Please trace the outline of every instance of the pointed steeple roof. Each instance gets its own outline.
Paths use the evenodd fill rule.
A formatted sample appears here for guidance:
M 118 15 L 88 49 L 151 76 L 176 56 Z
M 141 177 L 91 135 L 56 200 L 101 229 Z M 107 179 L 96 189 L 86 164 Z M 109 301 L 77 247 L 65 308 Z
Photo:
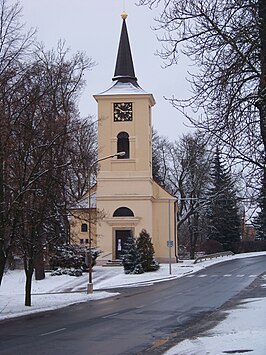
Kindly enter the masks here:
M 151 106 L 155 105 L 155 101 L 153 95 L 146 92 L 138 85 L 137 79 L 135 75 L 133 62 L 131 52 L 129 40 L 126 23 L 127 14 L 124 11 L 121 15 L 123 21 L 118 50 L 115 71 L 114 76 L 112 80 L 115 81 L 111 87 L 97 95 L 93 95 L 97 102 L 100 96 L 110 95 L 148 95 L 151 101 Z
M 133 62 L 131 52 L 129 40 L 126 23 L 127 14 L 124 11 L 121 16 L 123 20 L 118 51 L 115 70 L 114 76 L 112 80 L 122 82 L 132 82 L 133 84 L 137 82 L 137 79 L 135 75 Z

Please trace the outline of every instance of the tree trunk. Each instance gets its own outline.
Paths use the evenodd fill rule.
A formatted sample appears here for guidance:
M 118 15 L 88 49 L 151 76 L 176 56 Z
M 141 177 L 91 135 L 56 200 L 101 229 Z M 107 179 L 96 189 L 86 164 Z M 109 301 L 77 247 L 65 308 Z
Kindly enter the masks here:
M 264 223 L 265 219 L 264 218 L 266 214 L 266 5 L 265 0 L 259 0 L 259 11 L 260 25 L 261 55 L 260 59 L 261 65 L 261 74 L 259 92 L 259 101 L 258 106 L 260 114 L 260 121 L 261 133 L 264 145 L 264 165 L 262 191 L 262 202 L 261 206 L 263 219 L 263 230 L 265 227 Z
M 25 306 L 31 306 L 31 294 L 32 278 L 34 269 L 33 267 L 33 263 L 32 259 L 30 259 L 27 264 L 27 261 L 24 261 L 24 267 L 26 276 L 25 293 Z
M 45 278 L 44 265 L 43 255 L 43 251 L 42 238 L 40 237 L 38 237 L 37 246 L 38 251 L 35 256 L 35 260 L 34 264 L 35 270 L 35 279 L 37 280 L 41 280 Z
M 262 192 L 260 197 L 261 199 L 260 207 L 261 209 L 261 216 L 259 224 L 260 224 L 260 228 L 261 232 L 259 233 L 258 233 L 261 238 L 262 236 L 265 240 L 266 238 L 266 166 L 264 169 L 264 173 L 262 181 Z
M 259 100 L 257 104 L 260 114 L 260 121 L 261 133 L 264 145 L 264 157 L 266 162 L 266 7 L 265 0 L 259 0 L 259 7 L 260 29 L 260 38 L 261 42 L 260 45 L 261 49 L 260 56 L 261 70 L 261 74 L 259 92 Z
M 3 249 L 2 244 L 0 241 L 0 287 L 1 285 L 1 284 L 4 273 L 6 262 L 6 256 Z
M 35 266 L 35 279 L 38 280 L 43 280 L 45 278 L 44 263 L 43 256 L 43 252 L 42 250 L 36 255 Z
M 199 225 L 198 227 L 199 216 L 198 212 L 194 212 L 196 213 L 192 216 L 192 222 L 190 228 L 190 260 L 195 259 L 195 256 L 198 239 L 199 232 L 198 231 Z
M 190 258 L 191 260 L 194 259 L 195 251 L 194 253 L 193 242 L 193 225 L 191 219 L 191 217 L 188 218 L 188 223 L 189 239 L 189 244 L 190 254 Z
M 0 286 L 4 272 L 7 257 L 6 256 L 4 238 L 4 162 L 2 145 L 1 138 L 0 139 Z

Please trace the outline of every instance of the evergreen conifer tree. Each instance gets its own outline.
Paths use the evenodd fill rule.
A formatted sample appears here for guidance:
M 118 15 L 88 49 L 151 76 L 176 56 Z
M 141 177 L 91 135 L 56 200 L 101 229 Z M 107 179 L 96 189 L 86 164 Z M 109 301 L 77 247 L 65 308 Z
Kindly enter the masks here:
M 153 271 L 157 270 L 159 268 L 159 264 L 155 262 L 154 257 L 154 253 L 155 253 L 151 238 L 148 232 L 144 229 L 143 228 L 136 242 L 136 245 L 140 255 L 140 262 L 144 271 L 144 272 Z
M 137 247 L 135 238 L 132 237 L 134 236 L 130 236 L 125 244 L 124 248 L 124 252 L 122 258 L 122 262 L 124 269 L 125 274 L 140 274 L 144 272 L 141 265 L 140 259 L 140 255 Z
M 207 211 L 207 215 L 209 234 L 209 238 L 217 241 L 221 243 L 225 251 L 231 250 L 232 251 L 236 251 L 236 247 L 240 240 L 240 234 L 241 226 L 240 217 L 238 211 L 235 186 L 230 173 L 224 166 L 221 161 L 218 147 L 214 157 L 213 165 L 211 169 L 211 184 L 208 195 L 209 195 L 209 202 Z

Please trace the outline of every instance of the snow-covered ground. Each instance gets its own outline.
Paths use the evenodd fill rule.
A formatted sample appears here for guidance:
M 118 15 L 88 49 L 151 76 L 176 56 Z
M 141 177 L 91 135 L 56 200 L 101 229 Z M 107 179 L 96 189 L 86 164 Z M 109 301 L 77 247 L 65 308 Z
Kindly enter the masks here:
M 95 266 L 93 273 L 94 294 L 87 295 L 86 290 L 88 279 L 87 273 L 80 277 L 75 277 L 66 275 L 58 276 L 52 276 L 47 273 L 45 279 L 40 281 L 33 280 L 32 291 L 32 307 L 24 307 L 24 296 L 25 278 L 24 271 L 8 271 L 4 276 L 0 290 L 0 320 L 42 311 L 54 309 L 76 303 L 110 297 L 117 293 L 111 291 L 120 287 L 133 287 L 165 281 L 198 271 L 216 263 L 238 258 L 248 257 L 261 254 L 266 255 L 266 251 L 261 253 L 250 253 L 219 258 L 195 264 L 189 260 L 176 264 L 171 264 L 171 276 L 169 272 L 169 264 L 161 264 L 160 271 L 135 275 L 124 275 L 122 267 L 109 267 Z M 201 355 L 205 354 L 214 355 L 229 353 L 233 349 L 244 350 L 251 350 L 254 355 L 266 355 L 266 298 L 247 300 L 240 306 L 230 312 L 227 318 L 216 327 L 209 331 L 206 336 L 183 341 L 165 354 L 169 355 Z
M 243 354 L 266 355 L 266 298 L 253 298 L 251 299 L 246 299 L 235 309 L 230 312 L 225 320 L 220 323 L 214 328 L 209 331 L 204 335 L 190 339 L 186 339 L 165 353 L 164 355 L 202 355 Z M 266 287 L 266 277 L 265 280 L 265 285 L 262 287 Z

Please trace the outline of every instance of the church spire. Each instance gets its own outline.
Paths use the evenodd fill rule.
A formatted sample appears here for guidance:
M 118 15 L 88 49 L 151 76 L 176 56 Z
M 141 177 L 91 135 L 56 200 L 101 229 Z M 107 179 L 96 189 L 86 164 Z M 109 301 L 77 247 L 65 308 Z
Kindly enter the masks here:
M 127 14 L 124 11 L 121 15 L 123 21 L 122 26 L 118 51 L 116 64 L 115 71 L 113 79 L 114 81 L 125 82 L 131 82 L 135 83 L 137 82 L 137 78 L 135 76 L 134 67 L 131 52 L 129 40 L 126 23 Z

